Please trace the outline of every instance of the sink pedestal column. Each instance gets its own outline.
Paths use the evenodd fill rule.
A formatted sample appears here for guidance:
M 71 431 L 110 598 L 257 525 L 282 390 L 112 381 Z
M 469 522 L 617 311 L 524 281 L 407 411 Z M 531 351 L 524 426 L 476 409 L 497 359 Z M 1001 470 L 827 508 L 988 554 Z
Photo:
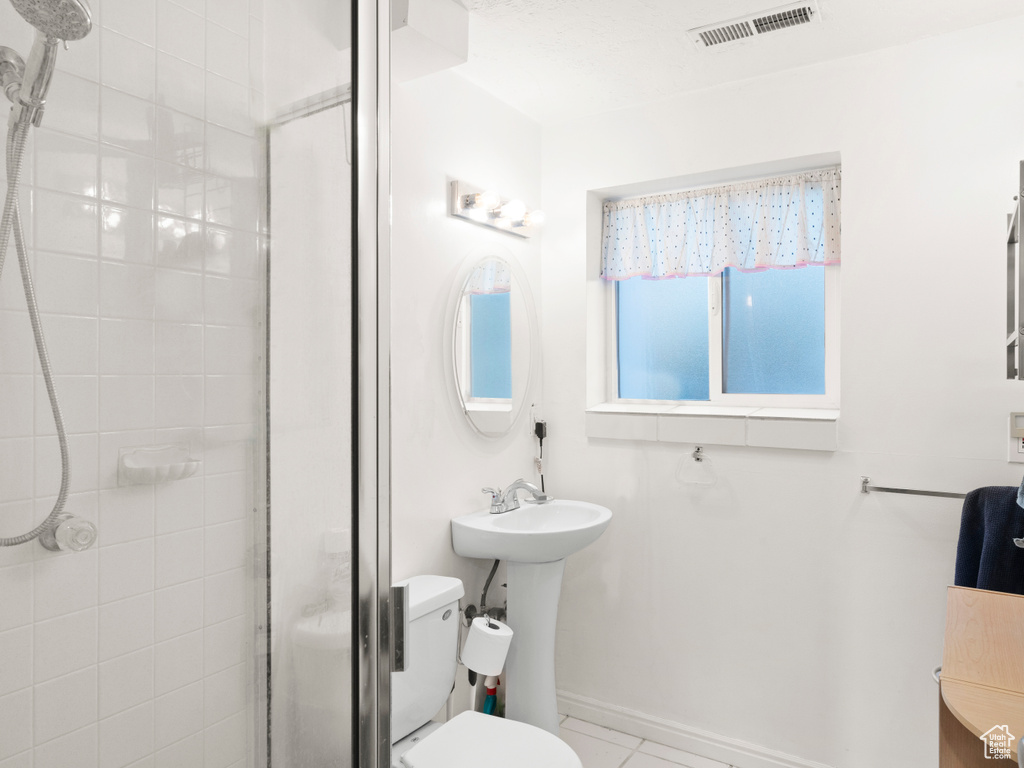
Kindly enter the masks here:
M 507 622 L 514 634 L 506 661 L 506 717 L 542 728 L 554 734 L 558 734 L 558 719 L 554 671 L 554 652 L 558 603 L 565 562 L 564 558 L 554 562 L 530 564 L 507 562 Z

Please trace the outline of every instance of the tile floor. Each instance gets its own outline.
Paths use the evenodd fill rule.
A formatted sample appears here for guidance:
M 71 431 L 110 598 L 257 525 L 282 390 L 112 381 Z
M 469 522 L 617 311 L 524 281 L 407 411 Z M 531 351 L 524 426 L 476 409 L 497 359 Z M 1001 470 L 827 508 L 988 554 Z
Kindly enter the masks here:
M 560 726 L 560 736 L 579 755 L 584 768 L 693 768 L 730 768 L 727 764 L 666 746 L 570 717 L 563 717 Z

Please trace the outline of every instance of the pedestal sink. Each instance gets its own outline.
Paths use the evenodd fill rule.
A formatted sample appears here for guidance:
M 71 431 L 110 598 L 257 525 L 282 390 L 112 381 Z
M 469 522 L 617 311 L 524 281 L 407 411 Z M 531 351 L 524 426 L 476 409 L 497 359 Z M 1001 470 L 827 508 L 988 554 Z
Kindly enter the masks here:
M 554 649 L 556 618 L 565 558 L 594 542 L 609 524 L 613 513 L 605 507 L 581 501 L 554 500 L 541 503 L 524 502 L 521 508 L 495 515 L 487 509 L 452 519 L 452 536 L 455 553 L 467 557 L 506 560 L 507 569 L 508 623 L 514 633 L 506 664 L 506 717 L 541 727 L 557 735 L 558 725 L 554 671 Z

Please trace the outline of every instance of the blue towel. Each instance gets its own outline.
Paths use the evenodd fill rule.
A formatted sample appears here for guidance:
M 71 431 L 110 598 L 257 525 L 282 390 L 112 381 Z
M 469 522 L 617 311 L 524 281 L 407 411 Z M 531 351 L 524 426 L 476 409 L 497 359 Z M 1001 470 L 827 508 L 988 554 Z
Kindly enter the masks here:
M 1024 537 L 1024 510 L 1017 505 L 1018 487 L 983 487 L 968 493 L 963 505 L 955 568 L 955 585 L 1009 593 L 1024 594 L 1024 549 L 1014 543 L 1014 539 Z

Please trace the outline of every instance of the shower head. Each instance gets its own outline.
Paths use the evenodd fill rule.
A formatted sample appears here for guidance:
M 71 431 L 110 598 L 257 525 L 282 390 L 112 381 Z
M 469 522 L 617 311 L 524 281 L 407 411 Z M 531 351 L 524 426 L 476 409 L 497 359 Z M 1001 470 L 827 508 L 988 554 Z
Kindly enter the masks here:
M 30 24 L 46 37 L 67 41 L 75 41 L 83 38 L 90 32 L 92 25 L 91 13 L 86 0 L 10 0 L 16 11 Z
M 54 70 L 59 41 L 78 41 L 90 32 L 92 24 L 90 9 L 85 0 L 10 0 L 16 11 L 37 30 L 34 43 L 24 67 L 22 80 L 11 115 L 11 125 L 24 124 L 40 125 L 45 104 L 45 99 Z M 5 86 L 5 92 L 10 96 L 11 89 Z

